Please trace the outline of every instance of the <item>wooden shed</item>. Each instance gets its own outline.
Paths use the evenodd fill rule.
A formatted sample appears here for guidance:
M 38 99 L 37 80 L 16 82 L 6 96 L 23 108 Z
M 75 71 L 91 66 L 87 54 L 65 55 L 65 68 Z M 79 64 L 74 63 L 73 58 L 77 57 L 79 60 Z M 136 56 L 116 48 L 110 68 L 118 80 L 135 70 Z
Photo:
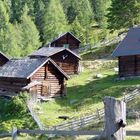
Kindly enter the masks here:
M 112 55 L 116 57 L 118 57 L 119 72 L 119 76 L 122 77 L 139 76 L 140 76 L 140 28 L 138 27 L 134 27 L 136 28 L 131 28 L 128 32 L 128 33 L 125 38 L 124 38 L 122 42 L 120 42 L 120 43 L 114 51 Z
M 80 57 L 75 53 L 69 49 L 62 47 L 56 47 L 58 48 L 52 47 L 42 47 L 31 55 L 29 56 L 32 57 L 45 56 L 50 58 L 56 62 L 58 66 L 59 65 L 61 68 L 61 69 L 69 75 L 78 74 L 79 72 L 79 65 Z
M 77 38 L 71 33 L 69 32 L 67 32 L 63 34 L 53 40 L 50 44 L 51 47 L 63 47 L 68 48 L 76 53 L 78 53 L 78 50 L 80 46 L 81 41 Z
M 0 66 L 3 66 L 7 61 L 8 63 L 9 59 L 4 53 L 0 52 Z
M 7 93 L 9 92 L 18 93 L 21 91 L 27 91 L 33 94 L 34 93 L 37 97 L 42 96 L 50 97 L 63 96 L 65 93 L 65 80 L 69 79 L 68 78 L 67 74 L 52 60 L 49 58 L 44 57 L 42 58 L 33 58 L 17 59 L 13 59 L 8 61 L 4 66 L 0 68 L 0 92 Z

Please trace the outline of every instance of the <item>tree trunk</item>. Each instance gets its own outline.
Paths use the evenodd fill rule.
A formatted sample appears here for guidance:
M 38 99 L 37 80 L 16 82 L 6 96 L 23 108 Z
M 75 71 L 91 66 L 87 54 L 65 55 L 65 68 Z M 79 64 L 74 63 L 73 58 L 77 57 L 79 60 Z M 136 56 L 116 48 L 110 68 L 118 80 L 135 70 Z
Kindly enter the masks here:
M 123 101 L 115 100 L 115 98 L 110 97 L 106 97 L 104 98 L 105 112 L 105 128 L 103 132 L 99 138 L 97 139 L 100 140 L 124 140 L 125 138 L 126 133 L 124 129 L 124 128 L 126 124 L 126 103 Z

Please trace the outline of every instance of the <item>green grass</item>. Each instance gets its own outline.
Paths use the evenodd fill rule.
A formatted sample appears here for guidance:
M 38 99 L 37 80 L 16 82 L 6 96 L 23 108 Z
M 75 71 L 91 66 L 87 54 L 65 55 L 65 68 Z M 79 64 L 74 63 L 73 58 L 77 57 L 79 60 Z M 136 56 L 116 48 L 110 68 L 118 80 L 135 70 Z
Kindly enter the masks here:
M 31 116 L 28 111 L 25 100 L 26 99 L 22 96 L 24 95 L 20 95 L 16 97 L 14 97 L 11 99 L 6 99 L 2 97 L 0 97 L 0 113 L 1 111 L 0 116 L 0 133 L 7 132 L 11 132 L 11 131 L 13 127 L 24 128 L 37 128 L 37 127 Z
M 110 57 L 114 49 L 116 48 L 117 44 L 113 44 L 113 45 L 102 47 L 93 48 L 88 51 L 81 54 L 82 59 L 85 60 L 97 60 L 95 59 Z
M 102 69 L 98 70 L 98 73 L 102 73 L 103 77 L 98 79 L 94 77 L 97 73 L 97 71 L 95 70 L 86 70 L 82 73 L 79 75 L 75 76 L 74 75 L 72 79 L 68 81 L 67 88 L 68 86 L 67 94 L 67 98 L 60 99 L 56 99 L 56 100 L 44 103 L 39 104 L 38 108 L 39 116 L 45 125 L 48 126 L 56 125 L 60 123 L 63 123 L 64 121 L 60 119 L 58 119 L 58 116 L 65 115 L 69 116 L 71 119 L 76 118 L 90 114 L 91 114 L 97 110 L 97 108 L 102 108 L 103 106 L 102 100 L 104 96 L 112 96 L 116 98 L 119 98 L 123 96 L 123 92 L 127 89 L 125 88 L 130 88 L 140 84 L 140 80 L 139 79 L 122 81 L 116 81 L 117 75 L 114 73 L 112 68 L 110 69 Z

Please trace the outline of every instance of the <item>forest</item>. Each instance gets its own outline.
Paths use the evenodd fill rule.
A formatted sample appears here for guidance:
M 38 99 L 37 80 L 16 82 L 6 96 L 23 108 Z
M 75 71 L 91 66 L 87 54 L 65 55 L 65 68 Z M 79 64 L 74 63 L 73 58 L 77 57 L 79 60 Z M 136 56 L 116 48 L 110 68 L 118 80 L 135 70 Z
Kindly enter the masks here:
M 0 50 L 6 54 L 12 57 L 22 57 L 27 55 L 41 46 L 46 45 L 56 37 L 65 32 L 70 31 L 82 41 L 81 47 L 85 47 L 87 45 L 93 45 L 102 40 L 109 38 L 115 32 L 123 32 L 136 25 L 139 25 L 140 21 L 140 0 L 78 0 L 17 0 L 1 0 L 0 3 Z

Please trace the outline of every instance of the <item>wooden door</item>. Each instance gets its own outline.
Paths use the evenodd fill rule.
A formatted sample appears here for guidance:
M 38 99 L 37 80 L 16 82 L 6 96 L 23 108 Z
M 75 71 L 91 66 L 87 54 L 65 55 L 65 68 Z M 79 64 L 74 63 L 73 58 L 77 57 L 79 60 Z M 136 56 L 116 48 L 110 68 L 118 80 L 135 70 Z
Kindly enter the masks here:
M 135 65 L 136 68 L 136 75 L 139 76 L 140 76 L 140 55 L 139 55 L 137 56 L 136 57 L 136 62 L 135 60 L 136 64 L 135 63 L 136 67 Z
M 49 92 L 48 91 L 48 83 L 45 81 L 43 81 L 42 86 L 42 95 L 44 96 L 48 96 Z
M 35 87 L 30 88 L 31 100 L 33 101 L 37 101 L 37 86 L 33 86 Z

